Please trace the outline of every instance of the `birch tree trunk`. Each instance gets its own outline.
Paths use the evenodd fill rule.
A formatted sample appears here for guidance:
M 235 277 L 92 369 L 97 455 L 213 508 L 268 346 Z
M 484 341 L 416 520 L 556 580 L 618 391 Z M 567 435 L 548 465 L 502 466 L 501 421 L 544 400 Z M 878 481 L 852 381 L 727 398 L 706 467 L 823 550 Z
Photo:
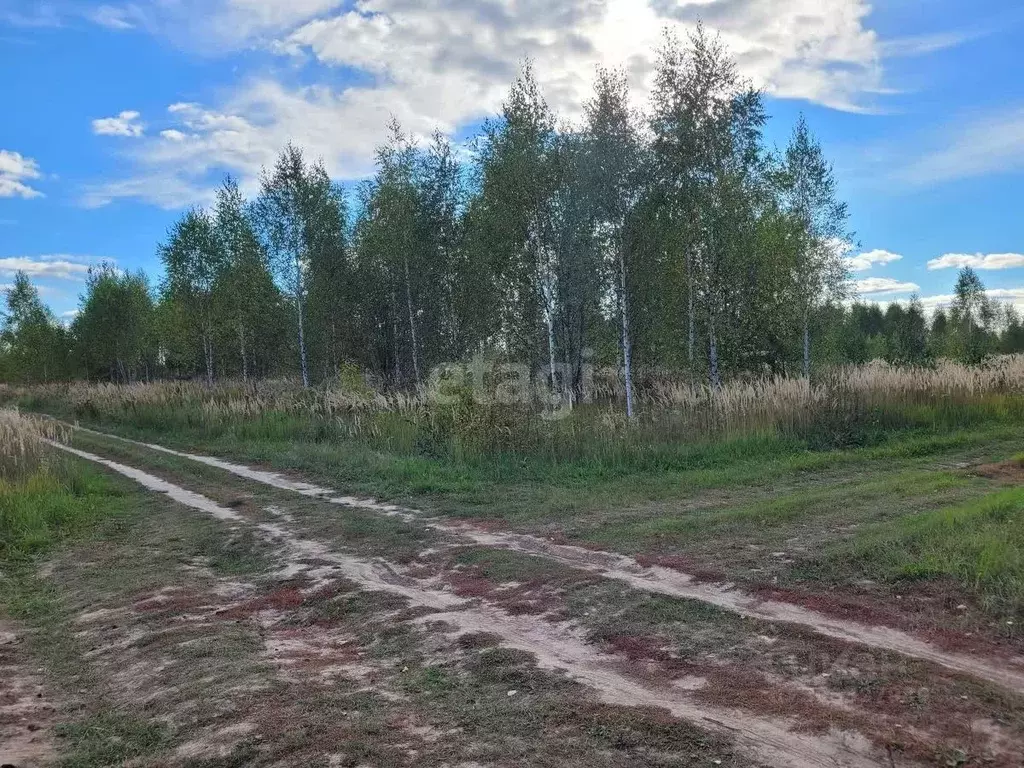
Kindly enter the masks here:
M 411 290 L 411 283 L 408 256 L 404 257 L 404 264 L 406 295 L 408 316 L 412 349 L 412 356 L 413 368 L 417 386 L 422 383 L 418 354 L 418 347 L 414 308 Z
M 557 385 L 555 355 L 555 337 L 552 313 L 549 308 L 545 308 L 545 316 L 547 331 L 549 356 L 550 376 L 551 387 L 553 395 L 557 390 Z
M 242 374 L 243 382 L 248 383 L 248 354 L 245 328 L 243 324 L 239 324 L 238 329 L 240 345 L 240 351 L 242 366 Z
M 688 358 L 691 370 L 694 362 L 695 338 L 694 292 L 694 282 L 692 270 L 693 262 L 692 255 L 692 251 L 688 249 L 686 259 L 686 265 L 688 284 Z
M 708 333 L 709 337 L 709 375 L 711 387 L 714 391 L 718 391 L 721 387 L 721 381 L 719 367 L 719 361 L 714 310 L 712 309 L 709 313 L 708 321 L 709 323 Z
M 303 296 L 303 283 L 301 273 L 301 266 L 298 253 L 296 253 L 294 262 L 295 272 L 296 300 L 298 327 L 298 335 L 300 358 L 300 364 L 303 386 L 305 388 L 309 388 L 310 384 L 309 380 L 306 345 L 305 340 Z
M 203 345 L 207 382 L 208 386 L 212 386 L 214 381 L 213 358 L 213 346 L 209 328 L 207 327 L 203 333 Z
M 395 385 L 399 386 L 402 382 L 401 354 L 399 342 L 400 335 L 399 328 L 400 323 L 399 318 L 398 300 L 394 288 L 392 288 L 391 295 L 391 303 L 392 311 L 390 312 L 393 338 L 393 372 L 392 374 Z
M 805 308 L 803 321 L 803 374 L 806 379 L 810 380 L 810 344 L 809 321 L 809 311 Z
M 631 420 L 634 416 L 634 407 L 632 373 L 632 353 L 629 320 L 629 312 L 625 258 L 621 246 L 619 252 L 620 291 L 621 340 L 624 366 L 627 416 Z

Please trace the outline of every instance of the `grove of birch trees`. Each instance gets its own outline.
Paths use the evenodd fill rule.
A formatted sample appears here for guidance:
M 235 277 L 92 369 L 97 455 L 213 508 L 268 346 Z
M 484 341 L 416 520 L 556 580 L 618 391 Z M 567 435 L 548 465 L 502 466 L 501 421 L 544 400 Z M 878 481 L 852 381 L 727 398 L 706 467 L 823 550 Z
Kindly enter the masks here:
M 570 398 L 580 396 L 587 362 L 620 369 L 630 413 L 637 370 L 673 371 L 717 388 L 726 377 L 782 373 L 809 376 L 817 365 L 881 358 L 916 364 L 938 355 L 978 360 L 988 352 L 1024 348 L 1020 322 L 1011 309 L 994 307 L 971 270 L 961 275 L 954 307 L 929 321 L 919 303 L 888 308 L 850 302 L 845 256 L 853 241 L 831 167 L 802 117 L 785 148 L 767 147 L 765 98 L 740 77 L 719 40 L 700 30 L 684 42 L 667 35 L 659 54 L 653 90 L 646 105 L 633 104 L 624 74 L 600 69 L 578 120 L 568 121 L 551 110 L 529 64 L 512 85 L 501 111 L 467 147 L 456 147 L 441 133 L 417 140 L 394 121 L 386 128 L 373 177 L 353 187 L 336 184 L 322 162 L 290 144 L 260 177 L 258 192 L 246 200 L 235 179 L 225 179 L 211 208 L 191 208 L 171 228 L 157 249 L 165 272 L 157 283 L 104 266 L 91 272 L 78 316 L 67 329 L 56 324 L 21 277 L 12 290 L 0 348 L 0 375 L 9 380 L 100 379 L 123 382 L 163 377 L 240 378 L 293 375 L 309 386 L 360 371 L 390 389 L 422 385 L 434 366 L 484 355 L 551 371 L 552 386 Z

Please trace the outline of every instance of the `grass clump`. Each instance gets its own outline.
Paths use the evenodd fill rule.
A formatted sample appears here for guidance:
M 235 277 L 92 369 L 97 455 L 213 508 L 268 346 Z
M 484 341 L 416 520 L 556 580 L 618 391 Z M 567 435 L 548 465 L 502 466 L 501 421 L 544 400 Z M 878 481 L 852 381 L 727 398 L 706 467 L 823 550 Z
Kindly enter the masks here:
M 100 476 L 87 472 L 59 453 L 49 442 L 66 440 L 66 431 L 57 424 L 6 410 L 0 412 L 0 563 L 26 560 L 83 527 L 102 513 L 104 499 L 110 496 L 109 484 Z
M 952 579 L 978 596 L 985 608 L 993 613 L 1011 616 L 1024 616 L 1024 488 L 1011 488 L 999 491 L 954 507 L 894 519 L 868 528 L 851 543 L 828 554 L 812 568 L 821 575 L 857 572 L 869 578 L 889 582 L 943 579 Z

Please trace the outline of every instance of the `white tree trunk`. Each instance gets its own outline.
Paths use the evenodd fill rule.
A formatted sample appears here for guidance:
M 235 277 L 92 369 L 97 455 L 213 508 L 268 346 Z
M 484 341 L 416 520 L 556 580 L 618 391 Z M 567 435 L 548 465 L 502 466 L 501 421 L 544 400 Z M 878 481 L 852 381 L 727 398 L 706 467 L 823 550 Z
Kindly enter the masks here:
M 709 338 L 709 376 L 712 389 L 716 391 L 721 388 L 721 381 L 719 367 L 719 361 L 714 312 L 712 310 L 709 314 L 709 326 L 708 330 Z
M 810 380 L 811 349 L 810 346 L 809 320 L 809 313 L 806 309 L 804 313 L 803 334 L 803 374 L 806 379 Z
M 214 379 L 213 352 L 213 345 L 209 329 L 206 329 L 203 334 L 203 346 L 205 362 L 207 382 L 208 386 L 212 386 Z
M 303 303 L 303 284 L 301 272 L 301 266 L 297 252 L 295 258 L 295 272 L 296 302 L 298 326 L 298 335 L 300 358 L 300 366 L 303 385 L 304 388 L 309 388 L 310 384 L 309 378 L 304 328 Z
M 418 386 L 422 383 L 418 354 L 418 348 L 414 307 L 412 298 L 410 273 L 408 257 L 405 257 L 404 261 L 407 307 L 412 349 L 412 359 L 415 379 Z
M 239 334 L 240 351 L 242 366 L 242 374 L 243 382 L 248 382 L 248 353 L 246 339 L 246 333 L 244 324 L 239 324 L 238 330 Z
M 627 417 L 632 419 L 634 415 L 633 383 L 632 378 L 632 352 L 629 319 L 629 311 L 627 287 L 627 278 L 624 254 L 620 246 L 619 255 L 620 287 L 619 292 L 620 296 L 621 330 L 621 341 L 624 369 Z
M 694 289 L 694 282 L 692 268 L 692 252 L 687 250 L 686 265 L 688 285 L 688 358 L 691 369 L 694 361 L 695 339 Z
M 551 389 L 554 394 L 557 390 L 557 385 L 555 355 L 555 337 L 552 313 L 550 308 L 545 308 L 545 317 L 547 329 L 550 375 Z

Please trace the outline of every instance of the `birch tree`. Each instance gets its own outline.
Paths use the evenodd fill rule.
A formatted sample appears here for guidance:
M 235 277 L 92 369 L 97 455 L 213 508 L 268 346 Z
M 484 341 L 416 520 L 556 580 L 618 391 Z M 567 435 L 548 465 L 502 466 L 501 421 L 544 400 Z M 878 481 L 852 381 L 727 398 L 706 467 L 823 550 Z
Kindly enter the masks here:
M 279 320 L 279 295 L 270 273 L 266 254 L 255 231 L 244 199 L 235 180 L 229 176 L 218 191 L 214 211 L 214 228 L 226 262 L 216 285 L 217 301 L 229 334 L 234 337 L 237 346 L 239 367 L 243 381 L 249 380 L 257 353 L 257 341 L 265 347 L 273 332 L 268 326 L 270 322 Z
M 983 283 L 975 270 L 970 267 L 963 267 L 960 272 L 954 288 L 954 297 L 950 311 L 950 323 L 959 357 L 969 363 L 980 363 L 990 350 L 989 339 L 995 317 L 995 309 L 988 297 Z
M 165 271 L 164 292 L 170 300 L 180 303 L 186 310 L 186 317 L 200 340 L 207 383 L 212 385 L 215 376 L 214 363 L 215 358 L 214 341 L 218 317 L 215 295 L 215 287 L 227 264 L 225 253 L 217 236 L 212 219 L 207 213 L 197 208 L 191 208 L 172 226 L 166 242 L 159 247 L 159 255 Z
M 811 367 L 811 318 L 816 309 L 826 302 L 843 298 L 848 291 L 849 273 L 844 257 L 852 239 L 847 230 L 848 210 L 846 204 L 838 200 L 833 169 L 824 156 L 821 146 L 811 134 L 805 118 L 801 115 L 786 150 L 782 178 L 782 186 L 790 214 L 798 221 L 803 233 L 793 274 L 796 298 L 802 323 L 803 375 L 809 379 Z
M 630 274 L 627 262 L 626 228 L 643 191 L 641 176 L 644 167 L 643 148 L 629 103 L 628 87 L 624 74 L 605 69 L 598 69 L 594 97 L 586 106 L 585 111 L 590 179 L 595 214 L 594 235 L 610 267 L 611 285 L 620 324 L 620 348 L 624 374 L 627 416 L 633 419 L 634 411 L 632 335 L 630 329 Z
M 306 164 L 300 149 L 290 143 L 282 152 L 272 170 L 264 170 L 261 176 L 261 193 L 254 207 L 259 230 L 265 241 L 272 265 L 286 287 L 295 311 L 300 371 L 303 387 L 308 388 L 310 383 L 304 310 L 307 290 L 306 279 L 309 266 L 309 245 L 310 223 L 308 219 L 310 195 Z
M 531 67 L 527 65 L 514 83 L 504 104 L 500 119 L 486 126 L 480 154 L 479 195 L 472 223 L 481 229 L 476 240 L 484 247 L 472 255 L 488 265 L 489 279 L 496 288 L 500 329 L 497 334 L 507 354 L 537 363 L 543 360 L 551 367 L 552 388 L 554 389 L 556 346 L 554 327 L 558 295 L 550 238 L 549 203 L 554 183 L 551 153 L 556 136 L 554 116 L 542 96 Z
M 6 310 L 0 332 L 0 348 L 2 352 L 4 373 L 9 379 L 26 383 L 45 382 L 61 379 L 67 374 L 68 354 L 69 350 L 67 334 L 41 300 L 37 289 L 25 272 L 20 271 L 15 274 L 14 284 L 6 291 Z
M 87 377 L 105 378 L 112 382 L 128 383 L 153 378 L 158 360 L 153 298 L 144 273 L 123 273 L 107 263 L 89 270 L 85 292 L 80 301 L 79 310 L 72 325 L 77 357 Z
M 458 359 L 469 350 L 463 304 L 460 298 L 460 273 L 468 267 L 464 258 L 462 217 L 466 194 L 462 179 L 462 167 L 449 140 L 438 130 L 420 161 L 419 178 L 419 194 L 423 255 L 420 268 L 434 300 L 422 303 L 425 316 L 422 323 L 427 329 L 423 346 L 428 364 Z
M 421 304 L 423 239 L 419 195 L 416 180 L 418 150 L 395 120 L 389 127 L 389 140 L 377 150 L 377 175 L 364 187 L 362 212 L 358 230 L 358 250 L 364 270 L 370 268 L 382 284 L 377 296 L 381 305 L 377 315 L 377 327 L 388 327 L 390 339 L 391 377 L 397 385 L 403 378 L 403 363 L 412 374 L 411 381 L 418 386 L 423 382 L 420 324 L 423 314 Z

